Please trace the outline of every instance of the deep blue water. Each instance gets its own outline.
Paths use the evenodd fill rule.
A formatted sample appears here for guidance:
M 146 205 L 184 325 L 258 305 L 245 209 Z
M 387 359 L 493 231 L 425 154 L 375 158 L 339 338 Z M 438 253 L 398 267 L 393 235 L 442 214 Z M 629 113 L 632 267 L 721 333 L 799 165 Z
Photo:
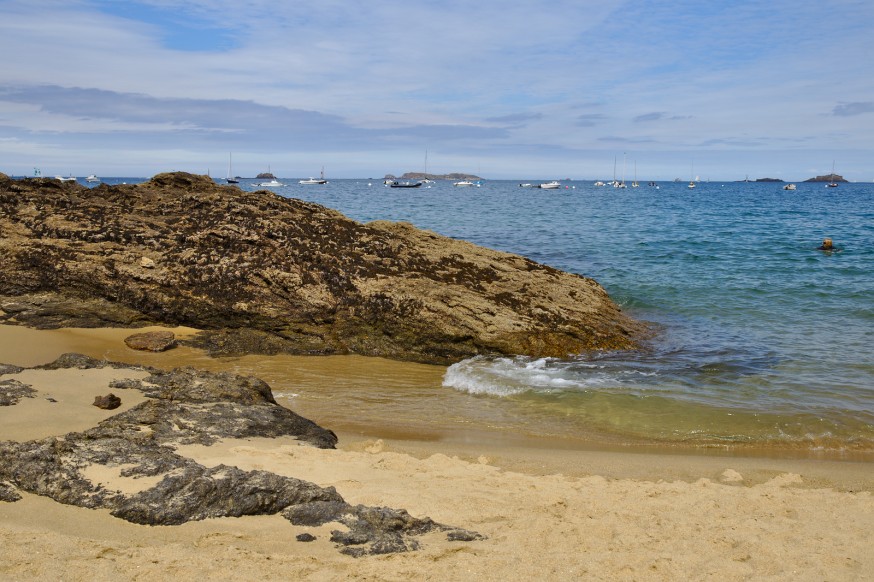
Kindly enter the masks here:
M 562 425 L 623 440 L 701 445 L 742 444 L 833 451 L 874 452 L 874 184 L 843 184 L 831 190 L 820 183 L 799 183 L 797 191 L 784 191 L 779 183 L 701 183 L 692 191 L 683 183 L 659 183 L 659 187 L 617 189 L 568 180 L 560 190 L 521 188 L 518 181 L 485 181 L 478 188 L 455 188 L 447 181 L 416 189 L 390 189 L 379 180 L 333 180 L 325 186 L 300 186 L 295 179 L 280 179 L 286 186 L 272 189 L 282 195 L 312 201 L 338 210 L 355 220 L 403 220 L 436 232 L 513 253 L 597 280 L 624 309 L 639 319 L 656 323 L 658 332 L 648 349 L 629 353 L 603 353 L 565 360 L 524 358 L 472 359 L 448 368 L 444 388 L 512 400 L 521 412 L 542 423 L 561 418 Z M 831 237 L 839 251 L 828 253 L 816 250 L 824 237 Z M 240 187 L 252 191 L 254 180 L 243 180 Z

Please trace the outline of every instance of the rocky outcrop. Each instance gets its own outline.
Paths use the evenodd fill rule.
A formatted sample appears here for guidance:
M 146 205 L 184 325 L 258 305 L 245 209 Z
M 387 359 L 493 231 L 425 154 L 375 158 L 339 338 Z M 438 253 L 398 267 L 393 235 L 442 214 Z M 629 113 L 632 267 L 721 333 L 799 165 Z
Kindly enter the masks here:
M 220 186 L 205 176 L 175 173 L 157 175 L 144 184 L 88 187 L 49 179 L 12 180 L 0 173 L 0 321 L 43 327 L 96 326 L 186 325 L 211 331 L 198 341 L 224 355 L 266 349 L 267 353 L 328 354 L 355 353 L 442 364 L 479 354 L 525 354 L 535 356 L 562 356 L 589 350 L 633 347 L 641 326 L 624 315 L 596 282 L 512 255 L 454 240 L 398 222 L 357 223 L 330 209 L 265 191 L 245 192 L 234 186 Z
M 304 445 L 333 449 L 337 441 L 335 434 L 275 403 L 268 385 L 255 378 L 182 369 L 169 372 L 151 370 L 151 376 L 141 380 L 116 381 L 111 385 L 118 390 L 140 390 L 148 396 L 148 401 L 105 420 L 90 430 L 25 442 L 0 441 L 0 501 L 13 502 L 20 498 L 18 490 L 49 497 L 61 503 L 83 507 L 108 509 L 112 515 L 137 524 L 170 525 L 211 518 L 283 513 L 293 524 L 308 527 L 336 521 L 350 530 L 333 532 L 332 539 L 343 552 L 356 556 L 418 549 L 418 544 L 412 537 L 433 530 L 445 531 L 451 542 L 480 539 L 474 532 L 438 524 L 427 518 L 415 519 L 402 510 L 348 505 L 335 489 L 260 470 L 246 471 L 230 466 L 206 467 L 175 452 L 175 445 L 195 443 L 209 445 L 222 438 L 294 436 Z M 75 354 L 67 354 L 41 369 L 125 367 Z M 88 471 L 93 465 L 116 473 L 123 479 L 143 482 L 141 487 L 114 488 L 111 482 L 95 482 Z M 13 367 L 7 368 L 9 374 L 17 373 Z
M 34 398 L 37 391 L 31 387 L 17 380 L 10 379 L 0 380 L 0 406 L 9 406 L 17 404 L 23 398 Z M 4 372 L 4 367 L 0 367 L 0 376 L 4 373 L 13 373 L 22 369 L 10 367 L 5 368 L 6 372 Z

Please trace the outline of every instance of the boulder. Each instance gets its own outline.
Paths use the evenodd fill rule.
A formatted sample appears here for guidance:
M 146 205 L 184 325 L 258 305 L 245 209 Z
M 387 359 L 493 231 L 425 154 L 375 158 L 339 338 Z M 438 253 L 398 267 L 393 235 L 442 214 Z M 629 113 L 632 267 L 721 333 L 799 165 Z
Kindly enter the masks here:
M 124 341 L 129 348 L 136 350 L 156 352 L 163 352 L 176 346 L 176 342 L 175 333 L 168 331 L 154 331 L 150 332 L 138 333 L 126 337 Z
M 113 410 L 121 406 L 121 399 L 117 396 L 111 393 L 104 396 L 96 396 L 92 406 L 106 410 Z

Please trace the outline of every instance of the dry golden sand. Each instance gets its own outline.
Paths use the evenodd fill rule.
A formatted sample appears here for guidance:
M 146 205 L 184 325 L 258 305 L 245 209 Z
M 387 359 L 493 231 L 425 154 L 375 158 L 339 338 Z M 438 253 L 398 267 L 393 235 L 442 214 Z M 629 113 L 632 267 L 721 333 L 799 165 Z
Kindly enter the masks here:
M 328 540 L 332 526 L 301 529 L 276 516 L 210 520 L 171 527 L 138 526 L 113 518 L 106 512 L 66 506 L 27 493 L 18 503 L 0 503 L 0 580 L 350 580 L 869 580 L 874 569 L 870 532 L 874 530 L 871 464 L 709 456 L 637 454 L 495 444 L 399 441 L 341 435 L 341 449 L 329 452 L 299 445 L 291 439 L 227 441 L 211 447 L 185 446 L 178 450 L 206 465 L 229 464 L 245 469 L 264 469 L 336 488 L 351 503 L 391 506 L 486 535 L 486 541 L 448 543 L 439 532 L 422 537 L 420 552 L 354 559 L 340 554 Z M 30 438 L 82 428 L 113 412 L 85 409 L 96 394 L 75 389 L 82 381 L 109 382 L 110 371 L 67 370 L 59 372 L 27 370 L 18 376 L 41 391 L 31 404 L 0 408 L 0 439 Z M 0 325 L 0 362 L 31 366 L 49 361 L 67 350 L 96 354 L 113 351 L 130 330 L 62 330 L 47 333 Z M 87 477 L 117 490 L 141 487 L 102 467 L 87 468 Z M 318 538 L 312 543 L 297 542 L 294 536 L 307 530 Z M 65 398 L 63 409 L 44 399 L 48 395 Z M 134 405 L 133 393 L 121 393 L 124 406 Z

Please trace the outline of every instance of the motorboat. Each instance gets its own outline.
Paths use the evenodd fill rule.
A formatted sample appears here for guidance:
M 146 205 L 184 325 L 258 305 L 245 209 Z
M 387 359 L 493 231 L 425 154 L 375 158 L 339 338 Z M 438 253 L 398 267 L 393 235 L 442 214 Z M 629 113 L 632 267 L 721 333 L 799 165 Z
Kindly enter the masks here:
M 607 184 L 605 182 L 601 181 L 596 181 L 594 184 L 595 187 L 603 187 Z
M 394 188 L 416 188 L 421 186 L 422 182 L 419 181 L 415 182 L 405 182 L 393 181 L 388 184 L 389 187 Z
M 460 180 L 462 181 L 455 182 L 454 181 L 453 186 L 460 187 L 471 187 L 479 185 L 469 180 Z
M 792 191 L 796 190 L 796 185 L 791 183 L 786 185 L 782 188 L 785 190 L 789 190 Z
M 285 185 L 274 179 L 268 182 L 264 182 L 255 184 L 255 186 L 260 187 L 280 187 Z
M 544 189 L 557 189 L 561 187 L 561 184 L 557 181 L 552 181 L 547 183 L 543 183 L 539 185 L 539 188 Z
M 320 178 L 317 179 L 313 177 L 309 177 L 308 179 L 302 180 L 299 181 L 299 184 L 306 185 L 312 185 L 327 184 L 328 182 L 324 177 L 324 167 L 323 167 L 320 174 Z
M 75 181 L 78 179 L 76 177 L 72 176 L 67 177 L 63 177 L 59 175 L 58 175 L 54 177 L 62 182 Z
M 519 186 L 524 188 L 528 188 L 533 187 L 533 184 L 529 183 L 520 183 Z
M 87 176 L 85 180 L 90 183 L 94 183 L 102 181 L 96 175 L 92 174 L 88 176 Z

